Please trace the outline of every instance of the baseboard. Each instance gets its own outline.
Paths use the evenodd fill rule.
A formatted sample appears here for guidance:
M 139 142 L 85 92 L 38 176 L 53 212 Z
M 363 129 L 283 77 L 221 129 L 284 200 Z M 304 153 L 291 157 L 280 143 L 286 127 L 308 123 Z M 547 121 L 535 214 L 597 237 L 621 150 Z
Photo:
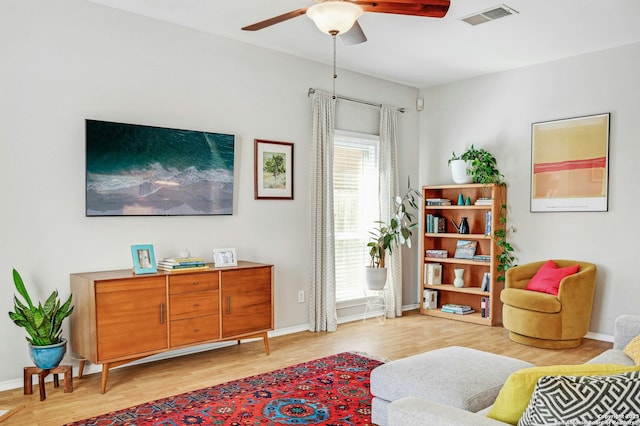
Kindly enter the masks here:
M 128 366 L 172 358 L 211 350 L 236 344 L 236 341 L 226 341 L 164 352 L 137 360 L 130 363 L 126 364 Z M 309 323 L 295 326 L 277 329 L 268 333 L 269 337 L 277 337 L 309 330 Z M 17 378 L 0 382 L 0 391 L 15 389 L 23 387 L 23 378 Z M 597 333 L 588 332 L 585 337 L 596 340 L 613 342 L 613 336 Z M 337 324 L 342 324 L 350 322 L 363 320 L 363 314 L 340 317 Z M 87 364 L 84 370 L 84 374 L 100 373 L 102 370 L 101 365 Z M 62 364 L 73 364 L 75 375 L 77 377 L 78 367 L 78 359 L 65 359 Z M 402 306 L 402 311 L 407 311 L 419 308 L 419 304 Z M 367 318 L 372 318 L 382 313 L 376 311 L 368 313 Z M 245 339 L 246 342 L 250 341 L 261 340 L 261 338 Z M 45 379 L 50 382 L 53 378 L 50 376 Z

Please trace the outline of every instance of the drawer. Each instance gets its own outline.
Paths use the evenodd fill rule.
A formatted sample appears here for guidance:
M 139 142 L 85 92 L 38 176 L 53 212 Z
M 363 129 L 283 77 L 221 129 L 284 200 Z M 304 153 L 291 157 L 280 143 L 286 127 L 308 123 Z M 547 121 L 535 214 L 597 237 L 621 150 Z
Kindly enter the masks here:
M 212 291 L 199 291 L 195 292 L 174 294 L 170 295 L 169 315 L 171 320 L 195 317 L 207 315 L 218 314 L 219 310 L 218 290 Z
M 214 340 L 219 338 L 219 315 L 209 315 L 201 317 L 176 320 L 170 321 L 170 343 L 171 347 L 179 346 Z
M 217 290 L 219 285 L 218 280 L 218 272 L 214 273 L 199 273 L 169 276 L 169 294 L 174 294 L 194 291 Z

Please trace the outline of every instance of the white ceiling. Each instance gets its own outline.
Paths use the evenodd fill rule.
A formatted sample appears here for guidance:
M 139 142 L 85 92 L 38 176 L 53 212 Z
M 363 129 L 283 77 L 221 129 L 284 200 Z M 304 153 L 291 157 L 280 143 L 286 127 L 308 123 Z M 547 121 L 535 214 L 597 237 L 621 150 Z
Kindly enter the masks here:
M 351 70 L 420 88 L 431 86 L 623 45 L 640 42 L 640 0 L 503 0 L 452 0 L 448 15 L 442 19 L 372 13 L 366 13 L 358 20 L 368 38 L 368 42 L 351 46 L 338 42 L 337 67 Z M 241 31 L 241 27 L 312 4 L 313 0 L 89 0 L 96 3 L 275 50 L 328 64 L 332 62 L 332 45 L 330 36 L 321 33 L 305 15 L 256 32 Z M 516 10 L 518 14 L 475 26 L 459 21 L 463 17 L 501 4 Z

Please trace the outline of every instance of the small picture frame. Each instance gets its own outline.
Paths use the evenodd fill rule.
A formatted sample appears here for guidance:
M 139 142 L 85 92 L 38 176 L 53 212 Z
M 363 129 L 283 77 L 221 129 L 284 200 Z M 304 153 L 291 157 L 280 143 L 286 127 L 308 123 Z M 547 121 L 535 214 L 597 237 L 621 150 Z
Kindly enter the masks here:
M 215 267 L 226 267 L 237 266 L 236 252 L 235 248 L 224 248 L 220 249 L 213 249 L 213 255 Z
M 153 245 L 147 244 L 141 245 L 132 245 L 131 248 L 134 270 L 134 274 L 141 274 L 156 273 L 157 271 L 156 261 L 154 252 Z

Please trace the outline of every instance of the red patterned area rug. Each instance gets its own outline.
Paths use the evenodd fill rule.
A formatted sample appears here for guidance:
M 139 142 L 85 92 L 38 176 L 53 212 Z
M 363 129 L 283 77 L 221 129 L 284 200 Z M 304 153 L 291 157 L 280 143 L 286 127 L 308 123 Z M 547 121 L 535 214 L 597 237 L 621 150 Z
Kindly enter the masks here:
M 370 371 L 383 362 L 361 354 L 348 352 L 342 353 L 243 379 L 154 401 L 69 424 L 74 426 L 133 425 L 163 426 L 196 425 L 371 425 Z

